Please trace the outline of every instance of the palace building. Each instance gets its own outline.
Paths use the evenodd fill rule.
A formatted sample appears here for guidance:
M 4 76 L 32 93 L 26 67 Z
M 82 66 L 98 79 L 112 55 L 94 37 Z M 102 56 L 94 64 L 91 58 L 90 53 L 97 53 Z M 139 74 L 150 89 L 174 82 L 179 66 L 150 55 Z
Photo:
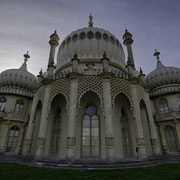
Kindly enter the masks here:
M 0 153 L 5 154 L 12 154 L 28 156 L 32 156 L 36 158 L 55 158 L 69 161 L 95 159 L 110 161 L 117 160 L 123 158 L 136 158 L 142 160 L 152 156 L 158 156 L 164 154 L 179 154 L 180 150 L 180 69 L 177 67 L 168 67 L 162 64 L 159 55 L 161 54 L 156 50 L 154 54 L 157 60 L 157 65 L 155 70 L 145 76 L 142 70 L 137 71 L 133 54 L 132 46 L 133 42 L 132 35 L 126 29 L 123 38 L 123 47 L 118 38 L 108 31 L 97 27 L 93 27 L 92 17 L 90 14 L 89 26 L 74 31 L 63 40 L 59 47 L 57 55 L 57 61 L 54 60 L 55 54 L 55 50 L 58 45 L 59 37 L 56 31 L 50 36 L 50 48 L 49 59 L 47 63 L 47 72 L 40 71 L 38 77 L 27 71 L 27 61 L 30 57 L 28 53 L 24 55 L 24 62 L 19 69 L 9 69 L 0 73 Z M 127 50 L 128 57 L 125 58 L 124 49 Z

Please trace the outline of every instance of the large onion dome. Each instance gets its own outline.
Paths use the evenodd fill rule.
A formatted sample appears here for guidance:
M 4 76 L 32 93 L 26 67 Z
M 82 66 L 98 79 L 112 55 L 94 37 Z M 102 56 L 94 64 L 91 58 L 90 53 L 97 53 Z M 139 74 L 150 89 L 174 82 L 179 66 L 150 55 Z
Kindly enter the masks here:
M 23 56 L 25 57 L 24 62 L 20 68 L 18 69 L 10 69 L 6 70 L 1 73 L 0 74 L 0 92 L 3 93 L 7 93 L 18 94 L 26 96 L 32 96 L 32 91 L 36 88 L 37 84 L 37 78 L 31 73 L 27 71 L 27 66 L 26 62 L 29 57 L 28 53 Z
M 159 59 L 159 55 L 160 53 L 156 51 L 154 55 L 157 56 L 157 65 L 155 70 L 150 73 L 146 76 L 146 81 L 147 85 L 152 91 L 154 95 L 157 94 L 155 95 L 170 93 L 180 91 L 180 69 L 175 67 L 168 67 L 164 66 L 160 60 Z
M 57 57 L 57 67 L 59 67 L 67 63 L 71 62 L 71 60 L 75 52 L 78 54 L 78 58 L 81 60 L 99 60 L 103 57 L 103 53 L 106 52 L 107 55 L 110 60 L 111 61 L 125 67 L 125 57 L 123 49 L 121 44 L 117 38 L 111 33 L 108 31 L 101 28 L 93 27 L 92 21 L 89 22 L 89 27 L 85 27 L 77 30 L 68 35 L 60 45 Z M 89 17 L 92 18 L 92 16 Z

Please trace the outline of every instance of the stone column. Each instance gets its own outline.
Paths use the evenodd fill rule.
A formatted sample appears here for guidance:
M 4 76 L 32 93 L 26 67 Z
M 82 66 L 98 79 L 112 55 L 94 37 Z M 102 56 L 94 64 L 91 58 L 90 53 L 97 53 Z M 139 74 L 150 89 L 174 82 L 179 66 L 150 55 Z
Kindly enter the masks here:
M 36 108 L 36 104 L 38 96 L 37 97 L 37 93 L 38 92 L 34 93 L 34 96 L 31 108 L 30 118 L 28 123 L 27 132 L 26 136 L 25 143 L 23 150 L 23 155 L 28 155 L 26 156 L 30 155 L 30 149 L 32 141 L 32 137 L 34 125 L 34 122 L 33 124 Z
M 154 121 L 153 114 L 151 108 L 150 100 L 149 99 L 148 94 L 146 94 L 146 102 L 148 107 L 146 107 L 147 111 L 148 118 L 149 120 L 149 124 L 151 135 L 151 141 L 153 150 L 153 154 L 156 156 L 160 154 L 160 149 L 158 145 L 158 140 L 157 133 Z
M 145 160 L 147 157 L 146 149 L 145 146 L 143 130 L 141 116 L 140 107 L 139 102 L 137 96 L 136 84 L 132 84 L 131 86 L 132 90 L 133 104 L 134 111 L 134 115 L 136 126 L 136 138 L 138 151 L 139 157 L 141 160 Z
M 78 89 L 78 82 L 79 74 L 77 73 L 71 73 L 69 78 L 71 79 L 70 86 L 70 95 L 69 100 L 68 117 L 68 121 L 67 138 L 67 150 L 66 159 L 70 161 L 73 161 L 75 157 L 75 153 L 76 139 L 75 134 L 76 116 L 77 103 Z
M 111 89 L 110 82 L 111 74 L 109 73 L 103 73 L 102 77 L 103 79 L 103 87 L 104 105 L 104 109 L 105 127 L 105 133 L 106 153 L 106 158 L 109 160 L 113 160 L 115 155 L 114 144 L 114 134 L 113 127 L 112 110 L 112 106 L 111 93 Z
M 164 154 L 168 154 L 168 150 L 166 142 L 166 138 L 164 133 L 164 129 L 162 125 L 159 124 L 159 128 L 161 141 L 162 145 L 162 153 Z
M 44 155 L 44 150 L 45 142 L 47 127 L 47 121 L 49 120 L 47 120 L 49 112 L 49 99 L 51 87 L 51 84 L 47 82 L 46 84 L 45 91 L 44 100 L 42 108 L 42 112 L 40 124 L 39 133 L 37 143 L 36 157 L 39 158 L 43 157 Z
M 4 131 L 3 134 L 4 134 L 2 138 L 0 150 L 0 153 L 4 153 L 6 151 L 5 147 L 6 149 L 6 142 L 8 138 L 8 133 L 10 122 L 6 121 L 8 122 L 5 122 L 5 127 L 3 131 Z

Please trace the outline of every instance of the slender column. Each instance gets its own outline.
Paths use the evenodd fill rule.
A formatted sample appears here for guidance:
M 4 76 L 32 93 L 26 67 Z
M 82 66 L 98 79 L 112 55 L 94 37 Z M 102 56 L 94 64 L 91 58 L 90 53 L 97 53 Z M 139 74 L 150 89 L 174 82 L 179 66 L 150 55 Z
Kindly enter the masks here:
M 78 87 L 78 82 L 79 74 L 77 73 L 72 73 L 70 76 L 71 81 L 70 86 L 70 95 L 69 100 L 68 121 L 67 138 L 67 154 L 66 156 L 67 160 L 71 161 L 74 160 L 75 156 L 75 151 L 76 141 L 75 134 L 76 116 L 77 103 Z
M 49 111 L 48 107 L 49 103 L 49 98 L 51 86 L 51 84 L 46 84 L 45 91 L 44 101 L 42 109 L 42 113 L 41 117 L 40 126 L 38 138 L 37 143 L 36 157 L 39 158 L 43 157 L 44 153 L 45 140 L 47 127 L 47 120 Z
M 136 84 L 133 84 L 131 85 L 132 89 L 133 105 L 134 111 L 134 115 L 136 126 L 136 138 L 138 151 L 139 157 L 142 161 L 143 160 L 147 158 L 147 155 L 145 146 L 143 130 L 141 116 L 140 107 L 138 103 L 137 92 L 136 88 Z
M 159 155 L 160 153 L 160 149 L 158 145 L 158 142 L 157 133 L 154 121 L 153 114 L 151 108 L 150 99 L 149 101 L 148 94 L 146 94 L 146 102 L 148 107 L 146 108 L 147 110 L 147 112 L 149 120 L 149 125 L 151 133 L 151 139 L 153 151 L 154 156 L 155 155 Z
M 159 127 L 160 135 L 162 146 L 162 152 L 163 154 L 167 154 L 168 152 L 166 141 L 166 139 L 163 128 L 160 124 Z
M 4 153 L 5 151 L 6 145 L 6 141 L 8 138 L 8 131 L 10 123 L 11 122 L 5 122 L 5 126 L 3 134 L 4 134 L 2 138 L 0 150 L 0 153 Z
M 105 132 L 106 138 L 105 136 L 106 148 L 106 158 L 109 160 L 113 160 L 114 158 L 115 153 L 114 148 L 114 134 L 113 127 L 112 110 L 111 92 L 110 81 L 110 74 L 108 73 L 104 73 L 102 77 L 103 77 L 103 85 L 104 103 L 104 109 L 105 127 Z
M 25 142 L 25 144 L 23 150 L 23 155 L 28 155 L 26 156 L 30 155 L 30 149 L 32 141 L 32 137 L 34 125 L 33 120 L 34 122 L 34 117 L 36 109 L 36 105 L 37 99 L 38 98 L 37 93 L 34 93 L 34 97 L 33 99 L 31 111 L 30 115 L 30 119 L 28 124 L 26 137 Z
M 123 41 L 124 39 L 123 43 L 127 48 L 128 60 L 128 64 L 131 64 L 132 65 L 132 69 L 135 70 L 135 65 L 133 55 L 132 46 L 131 46 L 133 43 L 132 34 L 127 31 L 127 29 L 126 29 L 124 34 L 123 37 Z

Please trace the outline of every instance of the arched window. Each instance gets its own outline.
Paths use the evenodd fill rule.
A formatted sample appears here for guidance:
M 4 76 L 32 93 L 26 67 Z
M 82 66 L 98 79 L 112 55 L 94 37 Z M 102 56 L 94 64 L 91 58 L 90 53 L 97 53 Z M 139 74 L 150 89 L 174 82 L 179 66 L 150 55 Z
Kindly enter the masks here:
M 166 126 L 165 131 L 167 143 L 169 152 L 177 152 L 178 151 L 176 139 L 173 127 L 171 126 Z
M 19 98 L 16 102 L 15 109 L 15 113 L 23 113 L 24 102 L 20 99 Z
M 95 158 L 100 156 L 100 145 L 99 128 L 99 118 L 97 114 L 97 109 L 94 105 L 90 104 L 85 109 L 85 115 L 83 116 L 82 123 L 82 156 L 87 158 L 91 157 L 95 157 Z
M 122 137 L 123 151 L 125 156 L 127 156 L 131 154 L 130 140 L 129 131 L 129 127 L 128 118 L 126 113 L 124 109 L 122 107 L 121 112 L 121 125 Z
M 7 145 L 6 150 L 6 152 L 15 152 L 17 145 L 18 141 L 19 129 L 17 126 L 15 126 L 11 128 L 10 131 Z
M 62 109 L 58 108 L 55 115 L 54 124 L 53 130 L 52 141 L 52 153 L 53 155 L 57 155 L 59 152 L 60 135 L 61 131 L 61 110 Z
M 5 111 L 6 99 L 7 98 L 3 97 L 0 99 L 0 111 Z
M 166 99 L 161 99 L 159 103 L 160 107 L 160 111 L 161 113 L 165 113 L 169 112 L 168 104 Z

